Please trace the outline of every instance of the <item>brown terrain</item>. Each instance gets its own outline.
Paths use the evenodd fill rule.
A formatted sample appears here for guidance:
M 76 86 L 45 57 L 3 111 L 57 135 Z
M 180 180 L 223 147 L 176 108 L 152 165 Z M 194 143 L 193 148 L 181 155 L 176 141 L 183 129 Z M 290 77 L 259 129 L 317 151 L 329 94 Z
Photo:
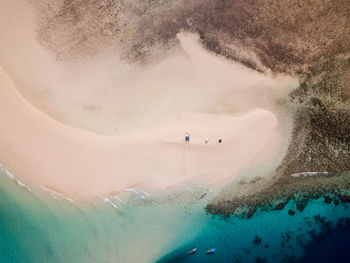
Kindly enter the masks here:
M 126 1 L 104 0 L 100 1 L 90 0 L 85 1 L 79 0 L 71 1 L 29 0 L 38 11 L 41 17 L 38 24 L 38 36 L 42 44 L 48 48 L 58 59 L 65 60 L 72 59 L 77 56 L 87 56 L 98 52 L 107 47 L 123 54 L 126 59 L 138 62 L 151 59 L 160 55 L 171 46 L 176 45 L 176 34 L 182 30 L 191 31 L 199 33 L 205 46 L 209 49 L 217 53 L 233 59 L 242 60 L 253 67 L 257 66 L 251 61 L 245 61 L 237 51 L 237 47 L 255 52 L 264 65 L 274 71 L 294 73 L 302 66 L 313 62 L 322 57 L 329 57 L 349 51 L 350 41 L 350 6 L 347 0 L 326 1 L 312 0 L 308 1 L 296 0 L 269 1 L 257 0 L 222 0 L 218 1 L 210 0 L 199 1 L 167 0 Z

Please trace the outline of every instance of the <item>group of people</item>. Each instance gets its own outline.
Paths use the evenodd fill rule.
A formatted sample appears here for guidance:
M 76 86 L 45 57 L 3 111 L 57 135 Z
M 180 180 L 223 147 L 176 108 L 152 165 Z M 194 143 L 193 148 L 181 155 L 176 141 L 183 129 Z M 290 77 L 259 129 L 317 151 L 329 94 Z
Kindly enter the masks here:
M 190 133 L 186 132 L 185 141 L 187 143 L 191 142 L 190 141 Z M 209 139 L 207 137 L 204 139 L 206 145 L 207 143 L 208 145 Z M 222 143 L 222 139 L 218 139 L 218 143 Z

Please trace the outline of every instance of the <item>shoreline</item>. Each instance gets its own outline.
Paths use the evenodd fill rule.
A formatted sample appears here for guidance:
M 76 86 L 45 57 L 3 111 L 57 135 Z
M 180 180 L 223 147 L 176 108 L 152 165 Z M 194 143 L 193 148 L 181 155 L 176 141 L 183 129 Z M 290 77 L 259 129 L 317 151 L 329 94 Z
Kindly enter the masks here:
M 350 125 L 350 105 L 348 97 L 344 93 L 346 89 L 349 66 L 349 56 L 339 56 L 327 59 L 323 59 L 309 66 L 300 73 L 301 86 L 290 94 L 290 100 L 296 106 L 291 142 L 284 158 L 279 167 L 272 173 L 271 181 L 267 182 L 263 180 L 256 182 L 249 183 L 245 186 L 246 192 L 241 196 L 231 196 L 227 194 L 233 189 L 227 188 L 213 201 L 207 205 L 207 212 L 214 214 L 230 215 L 241 210 L 243 216 L 251 217 L 259 207 L 267 206 L 272 208 L 278 206 L 283 207 L 290 199 L 296 199 L 301 211 L 310 199 L 314 199 L 324 195 L 333 196 L 338 200 L 346 202 L 350 199 L 350 165 L 349 161 L 350 155 Z M 334 95 L 330 97 L 329 92 L 330 86 Z
M 234 215 L 240 217 L 252 218 L 258 210 L 265 211 L 281 210 L 292 200 L 295 202 L 297 211 L 302 212 L 305 208 L 309 201 L 324 197 L 327 204 L 334 202 L 336 206 L 340 203 L 350 203 L 350 172 L 346 172 L 341 174 L 316 175 L 312 177 L 296 178 L 291 177 L 290 181 L 285 178 L 283 182 L 279 181 L 264 189 L 259 192 L 244 197 L 244 202 L 242 198 L 235 198 L 227 200 L 215 200 L 206 206 L 206 211 L 210 214 L 227 216 Z M 291 216 L 295 214 L 295 210 L 289 211 Z

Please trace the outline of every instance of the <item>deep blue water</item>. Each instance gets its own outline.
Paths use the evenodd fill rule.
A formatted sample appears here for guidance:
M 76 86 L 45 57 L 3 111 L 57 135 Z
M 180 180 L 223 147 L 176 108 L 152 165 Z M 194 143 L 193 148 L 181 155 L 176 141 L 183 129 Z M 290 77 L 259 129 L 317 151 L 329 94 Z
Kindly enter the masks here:
M 291 201 L 281 210 L 260 209 L 249 219 L 232 216 L 228 218 L 210 215 L 205 212 L 205 206 L 211 197 L 209 196 L 200 200 L 163 202 L 142 199 L 125 204 L 115 201 L 117 208 L 101 200 L 73 203 L 58 197 L 54 198 L 46 192 L 29 191 L 6 176 L 0 175 L 0 263 L 25 262 L 69 262 L 75 263 L 84 262 L 156 262 L 160 263 L 179 262 L 253 262 L 350 262 L 350 211 L 347 204 L 326 204 L 323 198 L 310 201 L 302 212 L 297 211 L 295 203 Z M 208 248 L 216 248 L 215 255 L 206 255 Z M 197 252 L 191 256 L 186 253 L 196 246 Z M 288 214 L 289 208 L 296 212 L 293 216 Z M 137 200 L 137 195 L 132 199 Z
M 350 228 L 348 222 L 345 226 L 341 226 L 323 234 L 319 238 L 314 240 L 307 249 L 304 257 L 299 262 L 310 262 L 314 263 L 325 262 L 350 262 Z
M 307 207 L 300 213 L 295 208 L 295 204 L 292 200 L 282 211 L 260 211 L 250 219 L 241 219 L 234 217 L 227 219 L 214 218 L 210 220 L 200 236 L 184 246 L 176 249 L 159 260 L 158 263 L 183 262 L 296 262 L 350 262 L 350 212 L 347 206 L 330 204 L 324 204 L 324 198 L 308 202 Z M 206 249 L 216 247 L 216 255 L 206 255 Z M 191 256 L 185 253 L 193 247 L 197 247 L 197 252 Z M 292 216 L 288 214 L 289 208 L 297 212 Z

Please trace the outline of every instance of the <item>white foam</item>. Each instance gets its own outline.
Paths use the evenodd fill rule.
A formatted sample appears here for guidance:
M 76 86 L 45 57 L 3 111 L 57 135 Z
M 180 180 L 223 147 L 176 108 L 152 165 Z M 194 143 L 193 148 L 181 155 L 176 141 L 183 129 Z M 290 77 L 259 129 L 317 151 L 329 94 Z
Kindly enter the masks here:
M 118 206 L 116 205 L 111 201 L 109 201 L 111 200 L 105 197 L 102 197 L 105 203 L 110 205 L 115 208 L 118 209 Z
M 20 187 L 25 187 L 25 184 L 20 181 L 21 180 L 16 179 L 17 183 Z
M 324 172 L 304 172 L 291 174 L 292 178 L 293 177 L 308 176 L 321 175 L 321 174 L 326 175 L 329 173 L 326 171 Z
M 138 188 L 134 188 L 135 190 L 143 193 L 147 196 L 151 197 L 151 194 L 148 193 L 143 190 L 142 190 Z
M 120 202 L 124 204 L 127 204 L 117 196 L 113 196 L 113 198 Z
M 0 166 L 0 171 L 2 171 L 12 180 L 16 180 L 16 181 L 18 185 L 18 186 L 23 187 L 29 191 L 31 191 L 31 189 L 27 187 L 24 183 L 17 179 L 16 178 L 11 172 L 3 167 L 1 163 Z
M 133 192 L 139 196 L 140 198 L 145 199 L 145 197 L 136 190 L 138 189 L 132 188 L 126 188 L 125 191 L 129 191 Z
M 16 181 L 18 185 L 18 186 L 23 187 L 29 191 L 31 192 L 31 189 L 27 187 L 24 183 L 17 179 L 16 180 Z
M 62 194 L 55 191 L 47 188 L 44 186 L 40 185 L 40 186 L 43 190 L 47 192 L 55 199 L 58 197 L 56 196 L 62 196 Z
M 57 197 L 60 197 L 70 202 L 74 202 L 74 200 L 70 198 L 65 197 L 62 193 L 57 192 L 42 185 L 39 185 L 43 190 L 49 193 L 52 197 L 52 198 L 57 199 Z
M 4 169 L 5 174 L 11 179 L 14 180 L 15 178 L 13 174 L 12 176 L 12 173 L 6 169 Z

